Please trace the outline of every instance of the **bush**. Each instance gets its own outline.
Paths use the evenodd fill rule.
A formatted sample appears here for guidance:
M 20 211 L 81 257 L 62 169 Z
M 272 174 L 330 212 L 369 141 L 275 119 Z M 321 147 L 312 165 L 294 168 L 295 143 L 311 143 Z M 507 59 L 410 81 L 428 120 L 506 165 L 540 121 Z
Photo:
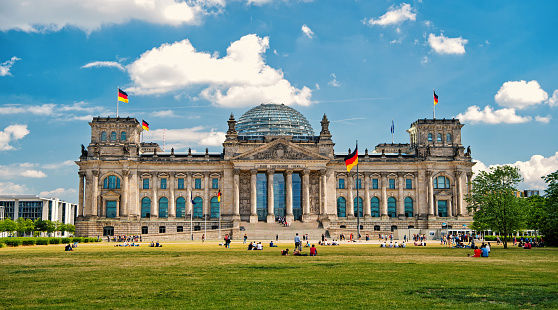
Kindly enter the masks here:
M 49 243 L 49 239 L 47 238 L 38 238 L 37 237 L 35 245 L 36 244 L 37 245 L 48 245 Z
M 16 247 L 22 245 L 23 242 L 22 239 L 15 237 L 17 238 L 8 238 L 4 240 L 4 241 L 6 245 Z
M 61 238 L 61 243 L 66 244 L 71 243 L 71 238 L 65 237 L 63 238 Z
M 88 238 L 90 243 L 91 241 L 92 243 L 96 242 L 100 242 L 101 241 L 96 239 L 98 238 L 92 237 Z
M 49 244 L 60 244 L 61 242 L 61 238 L 49 238 Z
M 6 247 L 4 246 L 6 245 L 2 242 L 0 242 L 0 248 Z
M 85 243 L 86 243 L 90 242 L 89 238 L 85 237 L 83 239 L 84 244 Z
M 74 237 L 73 239 L 72 237 L 72 242 L 83 242 L 83 238 L 79 237 Z
M 22 245 L 35 245 L 36 241 L 36 238 L 24 238 L 22 241 Z

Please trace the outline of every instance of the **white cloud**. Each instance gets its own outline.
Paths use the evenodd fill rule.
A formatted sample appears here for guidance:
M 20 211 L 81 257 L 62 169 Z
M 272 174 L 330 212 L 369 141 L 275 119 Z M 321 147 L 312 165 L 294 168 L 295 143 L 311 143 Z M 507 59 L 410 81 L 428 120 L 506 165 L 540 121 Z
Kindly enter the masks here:
M 441 33 L 439 37 L 431 33 L 428 37 L 428 42 L 431 47 L 436 53 L 441 54 L 465 54 L 465 49 L 464 45 L 468 43 L 468 40 L 464 39 L 460 37 L 456 38 L 450 38 L 446 37 Z
M 74 120 L 83 121 L 91 121 L 93 113 L 97 113 L 99 115 L 108 113 L 104 107 L 96 106 L 88 106 L 88 102 L 80 101 L 70 105 L 45 104 L 39 105 L 29 106 L 17 104 L 7 104 L 3 106 L 0 106 L 0 115 L 19 114 L 29 114 L 45 116 L 50 116 L 58 118 L 61 121 L 70 121 Z M 84 115 L 75 115 L 74 112 L 84 112 L 90 114 Z
M 161 129 L 151 130 L 144 133 L 144 140 L 147 141 L 150 139 L 154 141 L 162 142 L 164 133 L 167 147 L 169 149 L 173 147 L 178 150 L 194 145 L 203 146 L 221 146 L 225 139 L 225 132 L 221 132 L 213 130 L 208 131 L 204 131 L 206 128 L 202 126 L 197 126 L 192 128 L 176 129 L 169 129 L 165 130 Z
M 122 71 L 124 71 L 125 70 L 123 66 L 120 63 L 111 61 L 97 61 L 86 64 L 80 68 L 102 67 L 111 67 L 116 68 Z
M 56 163 L 48 164 L 43 165 L 43 168 L 48 169 L 60 169 L 66 167 L 72 167 L 76 166 L 77 167 L 74 161 L 72 160 L 67 160 L 65 161 L 60 163 Z
M 364 22 L 371 26 L 375 25 L 386 26 L 390 25 L 399 24 L 407 20 L 411 20 L 412 21 L 416 20 L 416 11 L 412 8 L 410 4 L 402 3 L 399 7 L 395 6 L 391 6 L 386 13 L 377 19 L 371 18 L 367 21 Z
M 476 105 L 468 108 L 466 112 L 458 114 L 455 118 L 459 119 L 464 122 L 469 122 L 473 124 L 480 123 L 492 124 L 507 123 L 511 124 L 528 122 L 532 119 L 529 115 L 524 117 L 514 114 L 516 113 L 515 109 L 505 108 L 499 110 L 495 110 L 491 107 L 487 106 L 482 110 Z
M 43 197 L 52 198 L 59 198 L 67 201 L 67 197 L 73 197 L 76 192 L 77 192 L 75 189 L 71 188 L 67 189 L 61 188 L 57 188 L 57 189 L 50 191 L 41 191 L 39 195 Z
M 129 22 L 133 19 L 155 24 L 178 26 L 185 24 L 198 24 L 202 15 L 211 14 L 211 10 L 220 11 L 225 1 L 192 0 L 188 1 L 164 0 L 115 0 L 111 1 L 103 0 L 37 0 L 33 1 L 3 0 L 0 4 L 0 31 L 17 30 L 28 32 L 57 31 L 67 26 L 74 26 L 88 33 L 100 29 L 103 25 L 122 24 Z
M 10 182 L 0 182 L 0 195 L 12 195 L 29 194 L 29 190 L 26 185 L 21 185 Z
M 341 84 L 336 80 L 336 76 L 333 72 L 332 74 L 329 75 L 333 78 L 332 80 L 328 82 L 328 85 L 335 87 L 340 87 Z
M 424 56 L 421 60 L 421 64 L 424 64 L 429 63 L 429 58 L 426 56 Z
M 10 114 L 29 113 L 37 115 L 52 115 L 54 109 L 56 105 L 52 104 L 47 104 L 31 106 L 26 106 L 18 105 L 8 104 L 0 107 L 0 114 Z
M 214 57 L 209 53 L 196 51 L 188 40 L 163 45 L 146 52 L 137 60 L 127 67 L 134 85 L 126 90 L 138 94 L 160 94 L 178 90 L 197 85 L 207 86 L 198 96 L 220 106 L 233 107 L 253 106 L 258 103 L 268 102 L 283 103 L 287 105 L 297 104 L 306 106 L 311 104 L 311 90 L 305 86 L 300 89 L 293 86 L 285 79 L 282 71 L 266 65 L 263 55 L 269 47 L 269 37 L 260 38 L 256 34 L 247 35 L 232 43 L 227 49 L 227 55 L 221 58 Z
M 12 75 L 11 74 L 10 72 L 9 72 L 12 66 L 15 62 L 16 61 L 21 59 L 13 55 L 13 57 L 9 60 L 0 64 L 0 76 Z
M 21 163 L 19 164 L 14 164 L 3 166 L 0 165 L 0 179 L 6 179 L 10 180 L 16 177 L 39 178 L 43 178 L 48 176 L 44 172 L 34 169 L 29 169 L 38 165 L 31 163 Z
M 305 24 L 304 24 L 301 29 L 304 34 L 309 38 L 312 39 L 315 35 L 313 31 Z
M 33 178 L 44 178 L 48 176 L 43 172 L 38 170 L 23 170 L 20 175 L 24 177 Z
M 27 125 L 14 124 L 7 127 L 2 131 L 0 131 L 0 151 L 12 150 L 15 148 L 9 144 L 15 141 L 19 140 L 26 136 L 30 132 L 27 128 Z
M 548 99 L 548 103 L 551 107 L 556 106 L 558 106 L 558 90 L 555 90 L 551 98 Z
M 535 117 L 535 120 L 538 122 L 545 123 L 549 123 L 552 118 L 551 115 L 547 115 L 546 117 L 538 116 Z
M 158 111 L 151 114 L 152 115 L 156 117 L 179 117 L 174 111 L 170 110 L 161 110 L 163 111 Z
M 543 90 L 541 88 L 538 82 L 534 80 L 527 82 L 522 80 L 520 81 L 509 81 L 504 83 L 494 98 L 497 104 L 504 107 L 519 109 L 524 109 L 534 105 L 539 104 L 548 99 L 548 94 Z
M 267 4 L 273 2 L 273 0 L 247 0 L 247 5 L 252 5 L 252 4 L 257 6 L 261 6 L 265 4 Z

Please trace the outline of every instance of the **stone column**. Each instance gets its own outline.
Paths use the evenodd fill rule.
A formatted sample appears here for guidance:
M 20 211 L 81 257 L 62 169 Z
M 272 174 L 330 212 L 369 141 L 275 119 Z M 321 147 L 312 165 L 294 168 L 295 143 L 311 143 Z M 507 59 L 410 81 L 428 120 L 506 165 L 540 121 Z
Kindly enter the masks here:
M 404 207 L 404 195 L 403 191 L 404 187 L 404 174 L 405 173 L 402 172 L 398 173 L 398 190 L 397 209 L 397 213 L 398 217 L 403 217 L 405 216 Z
M 310 196 L 309 198 L 310 189 L 309 191 L 310 185 L 310 170 L 308 169 L 304 169 L 303 172 L 303 180 L 302 184 L 303 188 L 302 187 L 303 195 L 303 216 L 302 218 L 303 222 L 311 221 L 310 220 Z
M 381 218 L 384 219 L 388 219 L 388 209 L 387 198 L 388 200 L 387 193 L 387 182 L 388 184 L 387 177 L 387 173 L 383 172 L 381 174 L 381 196 L 380 209 Z
M 128 170 L 124 170 L 122 173 L 123 181 L 122 179 L 121 200 L 120 198 L 121 202 L 119 213 L 117 211 L 117 216 L 126 217 L 128 216 L 128 212 L 129 207 L 128 206 L 129 202 L 128 201 L 129 191 L 128 187 L 129 183 L 129 174 L 130 174 Z
M 326 214 L 327 204 L 327 170 L 325 169 L 321 169 L 320 172 L 320 215 L 324 215 Z
M 462 171 L 456 171 L 456 178 L 457 194 L 456 215 L 457 216 L 462 216 L 463 214 L 463 184 L 462 180 L 464 175 Z
M 268 194 L 267 198 L 268 202 L 268 208 L 267 223 L 274 223 L 275 221 L 274 208 L 274 195 L 273 182 L 274 170 L 271 170 L 271 169 L 267 171 L 268 185 L 267 183 L 268 190 Z
M 432 216 L 434 216 L 435 215 L 434 211 L 434 204 L 433 185 L 433 171 L 428 170 L 427 172 L 426 170 L 426 174 L 428 185 L 428 214 Z
M 259 172 L 255 169 L 251 169 L 253 170 L 250 170 L 251 176 L 251 208 L 250 219 L 250 223 L 256 223 L 258 222 L 257 209 L 257 172 Z
M 233 172 L 233 194 L 234 198 L 233 207 L 233 215 L 239 219 L 240 217 L 239 209 L 240 207 L 240 195 L 239 191 L 240 177 L 240 170 L 238 169 L 234 169 Z
M 186 185 L 187 192 L 186 205 L 187 211 L 186 209 L 186 214 L 192 216 L 193 216 L 193 210 L 192 197 L 193 199 L 192 190 L 192 176 L 191 172 L 187 172 Z
M 98 216 L 99 212 L 98 205 L 98 198 L 99 178 L 99 171 L 97 170 L 93 170 L 92 172 L 93 176 L 92 187 L 92 196 L 91 203 L 92 201 L 91 212 L 92 210 L 91 215 L 94 216 Z
M 176 217 L 175 192 L 175 174 L 174 172 L 170 172 L 169 192 L 170 194 L 168 209 L 168 217 L 170 218 L 174 218 Z
M 448 217 L 452 217 L 453 215 L 452 209 L 453 205 L 453 201 L 452 200 L 454 199 L 449 199 L 448 202 L 447 211 L 447 215 Z
M 347 183 L 347 196 L 346 209 L 346 213 L 347 217 L 353 217 L 355 216 L 354 211 L 354 194 L 353 196 L 354 183 L 353 176 L 354 178 L 354 173 L 348 172 Z
M 209 176 L 209 172 L 205 172 L 204 174 L 203 185 L 204 193 L 203 214 L 203 218 L 210 219 L 210 198 L 209 191 L 210 187 Z
M 155 172 L 152 173 L 151 181 L 152 181 L 150 185 L 152 190 L 152 198 L 151 213 L 151 217 L 153 218 L 157 218 L 158 216 L 158 203 L 159 205 L 157 194 L 157 186 L 158 188 L 157 181 L 158 179 Z
M 85 172 L 80 172 L 82 171 L 78 172 L 79 178 L 79 204 L 77 212 L 79 216 L 81 216 L 85 215 L 84 208 L 84 194 L 85 190 L 84 186 Z
M 365 218 L 369 218 L 371 216 L 370 191 L 370 173 L 366 172 L 367 173 L 364 173 L 364 210 L 364 214 L 363 214 Z
M 466 180 L 467 194 L 469 194 L 472 190 L 472 186 L 471 182 L 472 182 L 473 173 L 471 172 L 467 172 L 466 175 Z M 463 212 L 469 215 L 472 215 L 472 212 L 469 212 L 468 208 L 467 210 L 468 204 L 466 201 L 463 201 Z
M 291 170 L 287 170 L 286 173 L 286 221 L 289 223 L 293 222 L 294 218 L 293 211 L 293 202 L 292 181 L 292 175 L 293 171 Z

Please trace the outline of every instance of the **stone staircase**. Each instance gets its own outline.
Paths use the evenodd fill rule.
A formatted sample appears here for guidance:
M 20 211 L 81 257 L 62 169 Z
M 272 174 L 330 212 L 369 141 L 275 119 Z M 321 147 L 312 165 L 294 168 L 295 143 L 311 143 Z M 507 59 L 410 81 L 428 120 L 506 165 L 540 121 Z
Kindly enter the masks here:
M 315 241 L 321 239 L 321 235 L 326 233 L 326 231 L 318 222 L 304 223 L 295 221 L 286 227 L 278 223 L 266 223 L 262 222 L 254 223 L 250 223 L 244 222 L 240 223 L 240 229 L 233 229 L 233 240 L 242 240 L 245 233 L 248 237 L 248 241 L 257 241 L 268 242 L 276 239 L 277 234 L 280 241 L 293 241 L 297 232 L 301 239 L 304 234 L 308 234 L 308 238 Z

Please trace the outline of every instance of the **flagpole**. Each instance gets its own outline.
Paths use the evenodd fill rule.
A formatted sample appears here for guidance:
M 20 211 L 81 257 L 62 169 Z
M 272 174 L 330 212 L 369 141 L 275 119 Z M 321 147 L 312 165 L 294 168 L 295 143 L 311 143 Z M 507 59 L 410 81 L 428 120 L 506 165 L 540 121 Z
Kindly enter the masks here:
M 392 126 L 391 130 L 392 136 L 392 144 L 394 144 L 394 127 L 393 118 L 392 120 Z
M 119 113 L 119 98 L 117 95 L 117 107 L 116 116 L 118 119 Z M 119 94 L 119 86 L 117 86 L 117 94 Z
M 359 201 L 360 203 L 359 191 L 360 185 L 359 178 L 358 165 L 359 167 L 358 160 L 358 140 L 356 140 L 356 145 L 357 155 L 356 153 L 357 159 L 357 204 L 357 234 L 356 239 L 359 240 L 360 240 L 360 208 Z
M 433 100 L 433 119 L 435 119 L 435 103 Z M 433 93 L 435 93 L 434 89 L 433 88 Z
M 190 200 L 191 208 L 191 239 L 193 242 L 193 206 L 194 208 L 192 196 L 193 195 L 192 192 L 191 193 L 191 202 Z M 189 182 L 190 186 L 191 186 L 190 180 Z M 191 189 L 189 190 L 191 191 Z
M 219 204 L 219 237 L 218 237 L 220 240 L 221 236 L 221 214 L 220 201 Z

